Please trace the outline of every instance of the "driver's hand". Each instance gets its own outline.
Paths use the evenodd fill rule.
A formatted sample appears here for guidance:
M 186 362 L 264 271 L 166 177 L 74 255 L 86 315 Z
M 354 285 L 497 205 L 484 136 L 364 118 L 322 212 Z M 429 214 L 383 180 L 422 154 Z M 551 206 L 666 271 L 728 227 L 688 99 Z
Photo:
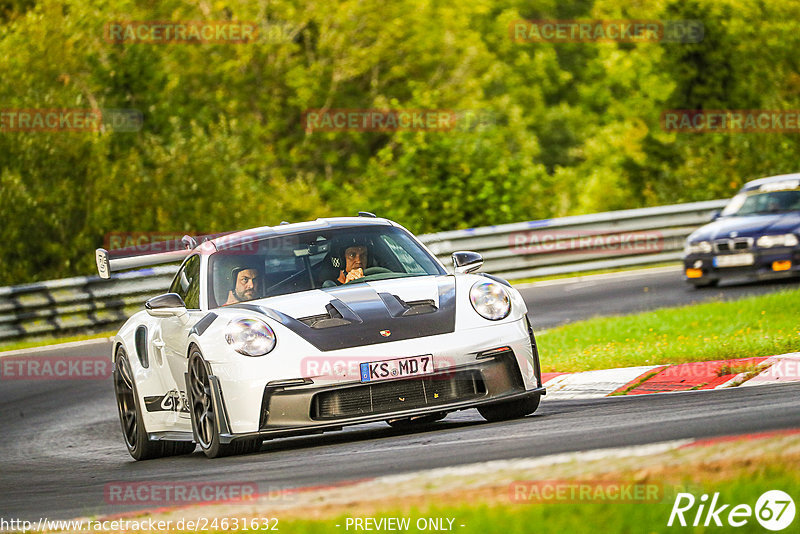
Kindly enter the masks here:
M 349 282 L 356 279 L 363 277 L 363 270 L 362 268 L 358 268 L 352 270 L 348 272 L 345 278 L 345 283 Z

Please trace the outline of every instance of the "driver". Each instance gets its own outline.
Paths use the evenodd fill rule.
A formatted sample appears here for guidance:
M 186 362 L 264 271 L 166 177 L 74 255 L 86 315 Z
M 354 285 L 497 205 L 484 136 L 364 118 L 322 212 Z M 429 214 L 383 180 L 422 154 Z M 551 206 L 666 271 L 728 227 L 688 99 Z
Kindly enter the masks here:
M 249 265 L 245 264 L 234 267 L 231 272 L 232 287 L 229 291 L 227 300 L 224 305 L 234 304 L 255 299 L 259 296 L 261 289 L 262 277 L 260 271 L 256 265 L 252 264 Z
M 358 238 L 350 238 L 339 244 L 338 251 L 331 259 L 334 268 L 339 268 L 339 275 L 335 279 L 327 280 L 323 283 L 323 287 L 330 287 L 343 284 L 364 277 L 364 270 L 368 267 L 369 257 L 369 247 L 366 240 Z
M 781 211 L 783 207 L 783 204 L 778 196 L 773 194 L 768 196 L 767 201 L 766 211 L 770 212 Z
M 345 269 L 341 271 L 339 276 L 336 280 L 339 284 L 343 284 L 355 279 L 362 278 L 364 275 L 363 270 L 366 268 L 368 260 L 368 248 L 364 245 L 355 245 L 346 248 L 343 253 L 343 258 L 345 265 Z

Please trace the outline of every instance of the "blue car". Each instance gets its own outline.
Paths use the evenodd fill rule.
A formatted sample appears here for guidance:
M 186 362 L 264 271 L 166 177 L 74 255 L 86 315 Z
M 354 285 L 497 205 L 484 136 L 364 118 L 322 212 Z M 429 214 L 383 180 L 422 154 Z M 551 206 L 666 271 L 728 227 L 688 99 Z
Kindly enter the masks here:
M 730 201 L 721 213 L 715 214 L 713 221 L 694 231 L 687 239 L 683 258 L 685 280 L 697 287 L 714 286 L 722 279 L 735 278 L 764 279 L 797 276 L 800 272 L 800 173 L 764 178 L 749 182 Z

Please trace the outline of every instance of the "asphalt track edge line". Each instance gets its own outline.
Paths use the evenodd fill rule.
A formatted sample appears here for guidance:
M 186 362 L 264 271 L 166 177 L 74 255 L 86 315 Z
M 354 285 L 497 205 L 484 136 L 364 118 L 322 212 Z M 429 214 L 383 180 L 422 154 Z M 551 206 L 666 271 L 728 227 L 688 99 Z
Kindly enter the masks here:
M 633 269 L 608 273 L 601 273 L 597 274 L 572 276 L 550 280 L 545 280 L 516 284 L 511 281 L 512 285 L 517 289 L 526 289 L 530 288 L 541 287 L 599 280 L 634 277 L 645 275 L 682 271 L 683 265 L 673 265 L 660 267 Z
M 45 352 L 77 347 L 84 345 L 90 345 L 113 342 L 114 337 L 102 337 L 93 339 L 68 342 L 18 349 L 4 351 L 0 351 L 0 358 L 25 354 Z

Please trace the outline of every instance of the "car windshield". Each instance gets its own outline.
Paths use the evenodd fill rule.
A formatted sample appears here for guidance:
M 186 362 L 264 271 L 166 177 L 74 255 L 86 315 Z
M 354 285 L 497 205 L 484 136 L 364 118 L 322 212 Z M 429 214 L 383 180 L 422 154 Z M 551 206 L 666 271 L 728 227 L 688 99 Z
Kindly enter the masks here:
M 438 262 L 404 230 L 387 224 L 300 233 L 244 242 L 223 249 L 211 256 L 209 262 L 209 307 L 213 308 L 244 301 L 342 285 L 393 278 L 446 274 Z M 348 266 L 356 272 L 354 280 L 346 280 Z
M 800 211 L 800 189 L 782 191 L 764 192 L 759 191 L 742 193 L 734 197 L 722 212 L 722 216 L 741 216 L 759 214 L 779 213 L 793 211 Z

